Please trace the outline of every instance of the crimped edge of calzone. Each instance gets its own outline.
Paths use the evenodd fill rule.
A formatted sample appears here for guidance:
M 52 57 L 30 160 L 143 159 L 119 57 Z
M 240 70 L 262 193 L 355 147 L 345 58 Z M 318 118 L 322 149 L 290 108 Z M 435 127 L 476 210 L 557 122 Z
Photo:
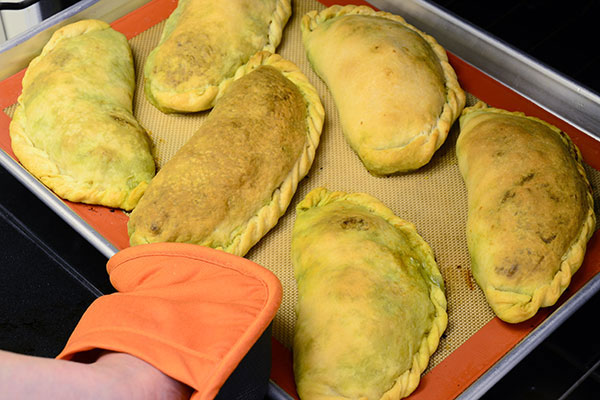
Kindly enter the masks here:
M 588 188 L 587 192 L 588 208 L 587 215 L 579 233 L 563 256 L 559 269 L 551 282 L 538 288 L 531 295 L 504 290 L 491 286 L 481 288 L 489 301 L 493 306 L 494 312 L 504 321 L 511 323 L 516 323 L 524 321 L 535 315 L 540 308 L 554 305 L 561 295 L 570 284 L 572 276 L 577 272 L 583 262 L 588 241 L 594 232 L 596 224 L 596 218 L 594 210 L 592 189 L 586 174 L 581 153 L 569 136 L 557 127 L 539 118 L 527 115 L 519 111 L 510 111 L 487 106 L 483 101 L 463 110 L 461 118 L 468 118 L 469 114 L 482 111 L 525 118 L 539 123 L 549 128 L 559 136 L 576 163 L 578 172 Z
M 72 177 L 61 173 L 59 168 L 46 151 L 36 147 L 30 139 L 24 129 L 26 118 L 22 105 L 18 104 L 14 113 L 10 126 L 11 146 L 15 154 L 26 168 L 43 183 L 60 197 L 73 202 L 84 202 L 90 204 L 97 204 L 129 210 L 133 209 L 147 188 L 149 182 L 143 181 L 131 190 L 98 189 L 94 185 L 83 187 Z M 87 19 L 67 25 L 54 32 L 40 54 L 30 62 L 22 81 L 23 88 L 29 86 L 30 71 L 34 70 L 37 64 L 43 60 L 44 56 L 54 49 L 60 41 L 98 30 L 112 29 L 109 24 L 101 20 Z M 21 94 L 18 99 L 20 103 Z
M 300 69 L 292 62 L 274 53 L 264 51 L 256 54 L 243 67 L 238 69 L 234 77 L 224 84 L 224 90 L 234 81 L 263 65 L 271 66 L 279 71 L 299 89 L 304 99 L 307 108 L 306 125 L 306 138 L 304 147 L 300 156 L 279 187 L 274 190 L 270 202 L 258 210 L 256 214 L 248 220 L 246 224 L 235 231 L 229 243 L 225 246 L 216 248 L 231 253 L 242 256 L 246 254 L 266 233 L 276 225 L 280 217 L 285 213 L 296 191 L 299 181 L 305 177 L 311 167 L 315 157 L 324 121 L 325 112 L 317 91 Z
M 192 91 L 180 92 L 173 92 L 168 89 L 164 90 L 153 85 L 146 72 L 147 68 L 145 68 L 144 76 L 146 81 L 144 86 L 147 99 L 162 112 L 167 113 L 173 113 L 182 112 L 182 113 L 203 111 L 212 108 L 225 89 L 228 84 L 235 77 L 231 76 L 223 77 L 222 81 L 217 85 L 208 84 Z M 264 51 L 275 53 L 276 48 L 281 43 L 284 28 L 292 13 L 291 0 L 279 0 L 273 13 L 271 21 L 269 25 L 268 40 L 264 47 L 257 52 Z M 165 39 L 172 33 L 165 28 L 162 33 L 157 48 L 152 51 L 155 52 Z M 246 63 L 237 68 L 240 70 L 244 70 Z M 149 59 L 153 56 L 151 52 Z
M 430 246 L 419 234 L 415 225 L 411 222 L 402 219 L 378 199 L 366 193 L 349 193 L 338 191 L 333 191 L 321 187 L 312 190 L 296 207 L 298 213 L 312 208 L 324 206 L 328 204 L 340 201 L 352 203 L 366 208 L 375 215 L 380 217 L 395 228 L 406 233 L 416 239 L 429 262 L 422 263 L 429 278 L 427 281 L 430 288 L 429 294 L 436 313 L 429 331 L 422 341 L 417 351 L 413 356 L 411 368 L 397 377 L 393 386 L 383 394 L 380 400 L 392 400 L 406 397 L 416 389 L 419 384 L 421 375 L 427 367 L 431 356 L 437 349 L 442 335 L 446 329 L 448 324 L 447 301 L 444 291 L 444 285 L 443 278 L 437 264 L 433 251 Z M 338 398 L 340 397 L 323 395 L 322 398 Z
M 397 172 L 404 172 L 416 169 L 428 163 L 436 152 L 444 143 L 453 124 L 459 116 L 466 103 L 466 94 L 459 84 L 455 70 L 449 63 L 446 51 L 435 38 L 410 24 L 401 16 L 382 11 L 377 11 L 367 6 L 345 5 L 347 6 L 334 5 L 319 12 L 314 10 L 305 14 L 301 20 L 301 31 L 304 38 L 320 24 L 330 19 L 345 15 L 359 15 L 374 16 L 391 20 L 399 23 L 418 34 L 430 45 L 438 59 L 443 72 L 446 90 L 446 100 L 435 126 L 428 132 L 423 132 L 416 136 L 408 143 L 402 146 L 383 149 L 361 148 L 360 155 L 368 170 L 375 175 L 386 175 Z

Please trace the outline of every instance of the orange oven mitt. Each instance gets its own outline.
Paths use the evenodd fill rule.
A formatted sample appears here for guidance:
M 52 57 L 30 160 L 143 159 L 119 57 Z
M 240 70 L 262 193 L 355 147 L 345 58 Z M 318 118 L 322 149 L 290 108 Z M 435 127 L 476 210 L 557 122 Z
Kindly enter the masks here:
M 106 264 L 112 284 L 118 292 L 100 297 L 92 303 L 79 322 L 58 358 L 70 360 L 78 353 L 99 349 L 128 353 L 148 362 L 169 376 L 194 388 L 192 399 L 213 399 L 236 367 L 269 326 L 281 302 L 282 290 L 279 280 L 273 273 L 247 259 L 202 246 L 178 243 L 156 243 L 131 247 L 116 253 Z

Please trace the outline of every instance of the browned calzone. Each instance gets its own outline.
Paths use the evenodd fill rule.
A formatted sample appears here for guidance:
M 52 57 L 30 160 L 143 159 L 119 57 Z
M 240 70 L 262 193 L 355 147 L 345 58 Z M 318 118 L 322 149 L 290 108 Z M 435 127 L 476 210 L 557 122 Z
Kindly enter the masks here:
M 262 50 L 274 52 L 280 42 L 283 30 L 291 14 L 291 0 L 179 0 L 176 8 L 166 21 L 159 44 L 149 55 L 144 66 L 145 93 L 148 100 L 162 112 L 194 112 L 212 108 L 222 92 L 224 83 L 232 79 L 239 67 L 244 65 L 252 55 Z
M 457 142 L 458 162 L 467 187 L 469 207 L 467 233 L 473 275 L 483 290 L 490 305 L 498 316 L 508 322 L 520 322 L 533 316 L 539 308 L 554 304 L 569 284 L 572 276 L 582 263 L 588 239 L 593 232 L 595 224 L 592 195 L 579 152 L 568 136 L 552 125 L 533 117 L 488 107 L 481 103 L 466 110 L 460 120 L 461 132 Z
M 375 10 L 367 6 L 335 5 L 319 12 L 311 11 L 301 19 L 301 29 L 307 56 L 313 69 L 325 82 L 333 97 L 343 132 L 350 146 L 357 154 L 368 171 L 375 175 L 385 175 L 416 170 L 429 162 L 437 149 L 444 143 L 451 127 L 465 105 L 465 95 L 444 50 L 433 37 L 408 24 L 401 16 Z
M 131 216 L 128 226 L 131 245 L 153 242 L 167 241 L 195 243 L 243 255 L 270 229 L 274 226 L 289 204 L 299 181 L 306 175 L 313 161 L 323 122 L 323 109 L 315 90 L 296 66 L 277 55 L 264 52 L 259 54 L 249 62 L 247 70 L 231 84 L 198 131 L 159 172 Z
M 304 400 L 355 400 L 359 399 L 386 400 L 404 398 L 415 390 L 432 354 L 437 348 L 448 321 L 443 279 L 431 248 L 418 233 L 414 224 L 401 219 L 379 200 L 365 193 L 348 193 L 316 187 L 297 205 L 291 245 L 291 257 L 298 290 L 293 348 L 294 374 L 299 396 Z

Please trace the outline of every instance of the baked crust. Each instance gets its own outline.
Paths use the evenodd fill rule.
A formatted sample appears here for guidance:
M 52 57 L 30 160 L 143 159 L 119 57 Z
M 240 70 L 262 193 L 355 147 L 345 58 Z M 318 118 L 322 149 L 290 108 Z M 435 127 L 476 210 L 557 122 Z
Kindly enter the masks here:
M 144 70 L 146 98 L 156 107 L 163 112 L 193 112 L 205 110 L 213 107 L 217 98 L 223 91 L 223 83 L 232 79 L 237 69 L 245 64 L 251 56 L 260 51 L 274 52 L 281 40 L 283 30 L 291 14 L 291 0 L 267 0 L 258 2 L 247 0 L 180 0 L 177 7 L 167 20 L 158 46 L 148 56 Z
M 583 261 L 587 243 L 595 228 L 592 191 L 583 166 L 580 152 L 565 133 L 545 121 L 520 113 L 487 107 L 483 102 L 464 110 L 460 120 L 461 130 L 456 149 L 460 169 L 467 187 L 469 207 L 467 233 L 472 272 L 477 282 L 484 292 L 488 302 L 498 317 L 507 322 L 516 323 L 529 319 L 542 307 L 553 305 L 568 286 L 572 277 Z
M 314 11 L 307 13 L 301 21 L 304 45 L 312 67 L 328 86 L 338 110 L 342 128 L 348 142 L 370 172 L 375 175 L 385 175 L 418 169 L 429 162 L 434 153 L 444 142 L 451 127 L 465 104 L 465 95 L 447 58 L 445 50 L 430 36 L 410 25 L 401 17 L 390 13 L 377 11 L 365 6 L 333 6 L 318 13 Z
M 323 188 L 316 188 L 297 205 L 297 214 L 292 236 L 292 261 L 298 289 L 297 317 L 293 347 L 294 371 L 298 393 L 304 399 L 397 399 L 408 396 L 417 387 L 431 355 L 438 348 L 439 340 L 447 325 L 446 301 L 443 280 L 430 247 L 418 234 L 414 225 L 401 219 L 377 199 L 362 193 L 331 192 Z
M 104 22 L 96 20 L 84 20 L 65 26 L 55 32 L 38 57 L 31 61 L 23 79 L 23 87 L 10 127 L 11 146 L 15 154 L 24 167 L 59 196 L 69 201 L 103 205 L 131 210 L 137 203 L 155 172 L 150 139 L 131 113 L 135 82 L 133 60 L 127 39 Z
M 159 172 L 131 216 L 128 225 L 131 245 L 154 242 L 188 242 L 216 248 L 238 255 L 243 255 L 275 225 L 288 206 L 300 180 L 308 173 L 314 159 L 324 119 L 324 110 L 316 91 L 296 65 L 275 54 L 261 52 L 251 58 L 227 85 L 224 94 L 198 131 Z

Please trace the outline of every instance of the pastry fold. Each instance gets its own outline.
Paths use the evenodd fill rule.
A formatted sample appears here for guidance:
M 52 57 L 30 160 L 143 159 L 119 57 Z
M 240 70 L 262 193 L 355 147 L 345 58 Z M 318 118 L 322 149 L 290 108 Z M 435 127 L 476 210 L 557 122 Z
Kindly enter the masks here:
M 342 129 L 349 145 L 358 155 L 367 169 L 374 175 L 385 175 L 418 169 L 429 162 L 434 153 L 444 142 L 451 127 L 465 104 L 465 95 L 447 58 L 445 50 L 430 36 L 407 24 L 402 17 L 385 12 L 376 11 L 366 6 L 339 6 L 335 5 L 318 13 L 313 11 L 306 14 L 301 21 L 303 41 L 309 61 L 315 71 L 327 85 L 333 97 L 338 111 Z
M 587 243 L 595 228 L 595 218 L 591 188 L 584 169 L 580 152 L 565 133 L 542 120 L 520 113 L 491 108 L 481 102 L 473 107 L 466 108 L 460 120 L 461 131 L 456 148 L 459 165 L 468 193 L 468 213 L 467 236 L 473 276 L 485 294 L 487 300 L 498 317 L 507 322 L 516 323 L 529 319 L 542 307 L 553 305 L 568 286 L 572 277 L 583 261 Z
M 418 234 L 414 225 L 401 219 L 378 200 L 366 194 L 356 193 L 331 192 L 323 188 L 312 190 L 297 206 L 297 216 L 293 230 L 291 254 L 298 291 L 297 317 L 293 347 L 294 371 L 300 399 L 397 399 L 408 396 L 418 386 L 420 378 L 447 325 L 446 300 L 443 280 L 430 247 Z
M 163 112 L 194 112 L 211 108 L 223 90 L 223 83 L 231 79 L 238 68 L 242 66 L 256 53 L 260 51 L 274 52 L 281 40 L 283 30 L 291 14 L 291 0 L 264 0 L 260 1 L 244 0 L 180 0 L 177 7 L 167 20 L 158 46 L 151 52 L 146 61 L 144 71 L 146 96 L 150 103 Z
M 275 54 L 261 52 L 252 58 L 245 68 L 241 68 L 199 130 L 160 170 L 131 216 L 128 225 L 131 245 L 162 241 L 195 243 L 222 250 L 242 256 L 265 234 L 275 225 L 288 206 L 300 180 L 307 174 L 313 162 L 323 124 L 324 110 L 316 91 L 299 69 L 292 63 Z
M 22 82 L 23 87 L 10 127 L 11 146 L 19 161 L 33 175 L 62 198 L 70 201 L 102 205 L 130 210 L 135 206 L 155 172 L 150 139 L 132 114 L 132 105 L 135 82 L 132 54 L 126 37 L 100 20 L 82 20 L 57 30 L 43 49 L 41 54 L 31 61 Z

